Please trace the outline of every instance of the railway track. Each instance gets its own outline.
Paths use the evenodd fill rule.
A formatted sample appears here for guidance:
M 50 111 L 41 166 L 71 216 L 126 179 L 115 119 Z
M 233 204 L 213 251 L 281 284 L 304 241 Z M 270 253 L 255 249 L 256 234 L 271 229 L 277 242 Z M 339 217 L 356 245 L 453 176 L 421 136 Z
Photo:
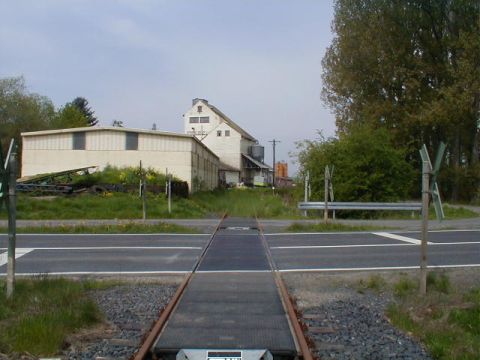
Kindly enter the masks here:
M 169 360 L 177 358 L 178 351 L 185 349 L 181 354 L 183 359 L 232 360 L 280 359 L 296 359 L 313 360 L 308 341 L 305 335 L 306 326 L 299 321 L 294 302 L 291 298 L 273 259 L 258 219 L 252 220 L 229 219 L 225 214 L 220 221 L 191 271 L 182 282 L 171 300 L 161 313 L 158 319 L 144 338 L 142 345 L 130 360 L 159 359 Z M 258 350 L 269 350 L 264 353 Z

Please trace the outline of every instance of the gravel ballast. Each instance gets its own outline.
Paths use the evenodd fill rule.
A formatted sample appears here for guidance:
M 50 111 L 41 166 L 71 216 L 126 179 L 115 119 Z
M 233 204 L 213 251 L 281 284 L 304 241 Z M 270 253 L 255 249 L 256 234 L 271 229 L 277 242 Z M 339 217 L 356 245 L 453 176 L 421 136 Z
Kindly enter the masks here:
M 90 295 L 94 300 L 105 317 L 106 324 L 100 329 L 90 331 L 86 334 L 78 334 L 72 342 L 69 348 L 62 357 L 66 359 L 89 360 L 98 358 L 121 359 L 127 359 L 137 350 L 143 335 L 148 331 L 154 321 L 158 319 L 160 312 L 169 302 L 176 290 L 177 286 L 170 284 L 166 285 L 160 284 L 126 284 L 102 290 L 92 291 Z
M 392 326 L 384 315 L 388 304 L 395 300 L 390 292 L 378 293 L 367 290 L 360 292 L 354 286 L 362 276 L 345 275 L 327 276 L 302 274 L 283 276 L 291 293 L 297 299 L 297 306 L 303 316 L 302 320 L 308 328 L 307 334 L 315 345 L 314 355 L 323 360 L 328 359 L 350 360 L 357 359 L 431 359 L 424 347 L 416 340 Z

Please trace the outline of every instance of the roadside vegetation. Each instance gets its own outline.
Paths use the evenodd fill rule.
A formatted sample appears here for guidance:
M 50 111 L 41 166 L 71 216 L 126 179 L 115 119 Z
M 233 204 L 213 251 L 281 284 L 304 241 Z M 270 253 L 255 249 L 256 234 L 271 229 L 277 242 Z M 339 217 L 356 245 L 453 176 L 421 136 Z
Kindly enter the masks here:
M 373 275 L 368 279 L 359 281 L 357 289 L 361 294 L 369 290 L 378 293 L 388 290 L 393 292 L 394 301 L 386 308 L 386 314 L 390 322 L 401 330 L 418 339 L 424 344 L 435 359 L 459 359 L 472 360 L 480 358 L 480 286 L 463 286 L 452 283 L 446 272 L 429 272 L 427 279 L 427 295 L 423 297 L 418 295 L 418 280 L 404 274 L 390 287 L 380 275 Z
M 37 356 L 48 356 L 55 355 L 63 347 L 66 336 L 83 328 L 91 326 L 102 321 L 102 317 L 94 302 L 87 297 L 87 291 L 104 286 L 103 284 L 90 281 L 82 282 L 56 278 L 41 277 L 33 279 L 17 279 L 14 296 L 6 300 L 4 279 L 0 280 L 0 354 L 14 355 L 12 353 L 27 353 Z
M 191 233 L 199 233 L 199 231 L 193 228 L 174 224 L 162 223 L 154 224 L 130 223 L 122 223 L 111 225 L 71 225 L 41 226 L 17 227 L 17 233 L 29 234 L 47 233 L 51 234 L 56 233 L 74 234 L 78 233 L 95 234 L 130 234 L 128 233 L 135 234 L 174 233 L 188 234 Z M 0 233 L 8 233 L 8 228 L 4 228 L 0 227 Z
M 296 222 L 287 227 L 286 230 L 288 232 L 331 232 L 364 231 L 385 230 L 385 227 L 379 227 L 363 225 L 349 225 L 338 223 L 331 223 L 331 222 L 327 224 L 321 223 L 310 224 L 306 223 L 300 223 Z

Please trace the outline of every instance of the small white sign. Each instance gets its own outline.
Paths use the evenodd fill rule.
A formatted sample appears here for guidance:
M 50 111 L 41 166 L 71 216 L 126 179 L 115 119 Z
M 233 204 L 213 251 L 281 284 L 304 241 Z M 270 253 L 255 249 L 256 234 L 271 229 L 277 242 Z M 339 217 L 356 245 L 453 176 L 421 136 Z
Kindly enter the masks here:
M 240 351 L 208 351 L 207 354 L 207 360 L 242 360 L 242 352 Z

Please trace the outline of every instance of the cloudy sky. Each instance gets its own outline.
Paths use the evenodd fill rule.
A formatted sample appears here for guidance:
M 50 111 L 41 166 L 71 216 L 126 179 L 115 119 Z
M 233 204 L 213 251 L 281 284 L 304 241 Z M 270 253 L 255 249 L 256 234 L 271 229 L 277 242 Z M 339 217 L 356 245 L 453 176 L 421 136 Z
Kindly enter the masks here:
M 59 107 L 79 96 L 86 97 L 102 125 L 110 125 L 114 119 L 123 121 L 125 127 L 150 128 L 156 122 L 158 130 L 183 132 L 182 114 L 187 111 L 194 97 L 207 99 L 259 140 L 266 148 L 266 161 L 271 164 L 272 150 L 269 141 L 274 138 L 282 141 L 277 147 L 277 160 L 289 161 L 291 170 L 297 169 L 288 153 L 295 151 L 295 141 L 315 138 L 319 129 L 326 135 L 334 135 L 334 117 L 321 102 L 321 59 L 332 38 L 330 27 L 333 16 L 332 0 L 100 0 L 14 0 L 0 0 L 0 77 L 24 76 L 30 91 L 46 95 Z

